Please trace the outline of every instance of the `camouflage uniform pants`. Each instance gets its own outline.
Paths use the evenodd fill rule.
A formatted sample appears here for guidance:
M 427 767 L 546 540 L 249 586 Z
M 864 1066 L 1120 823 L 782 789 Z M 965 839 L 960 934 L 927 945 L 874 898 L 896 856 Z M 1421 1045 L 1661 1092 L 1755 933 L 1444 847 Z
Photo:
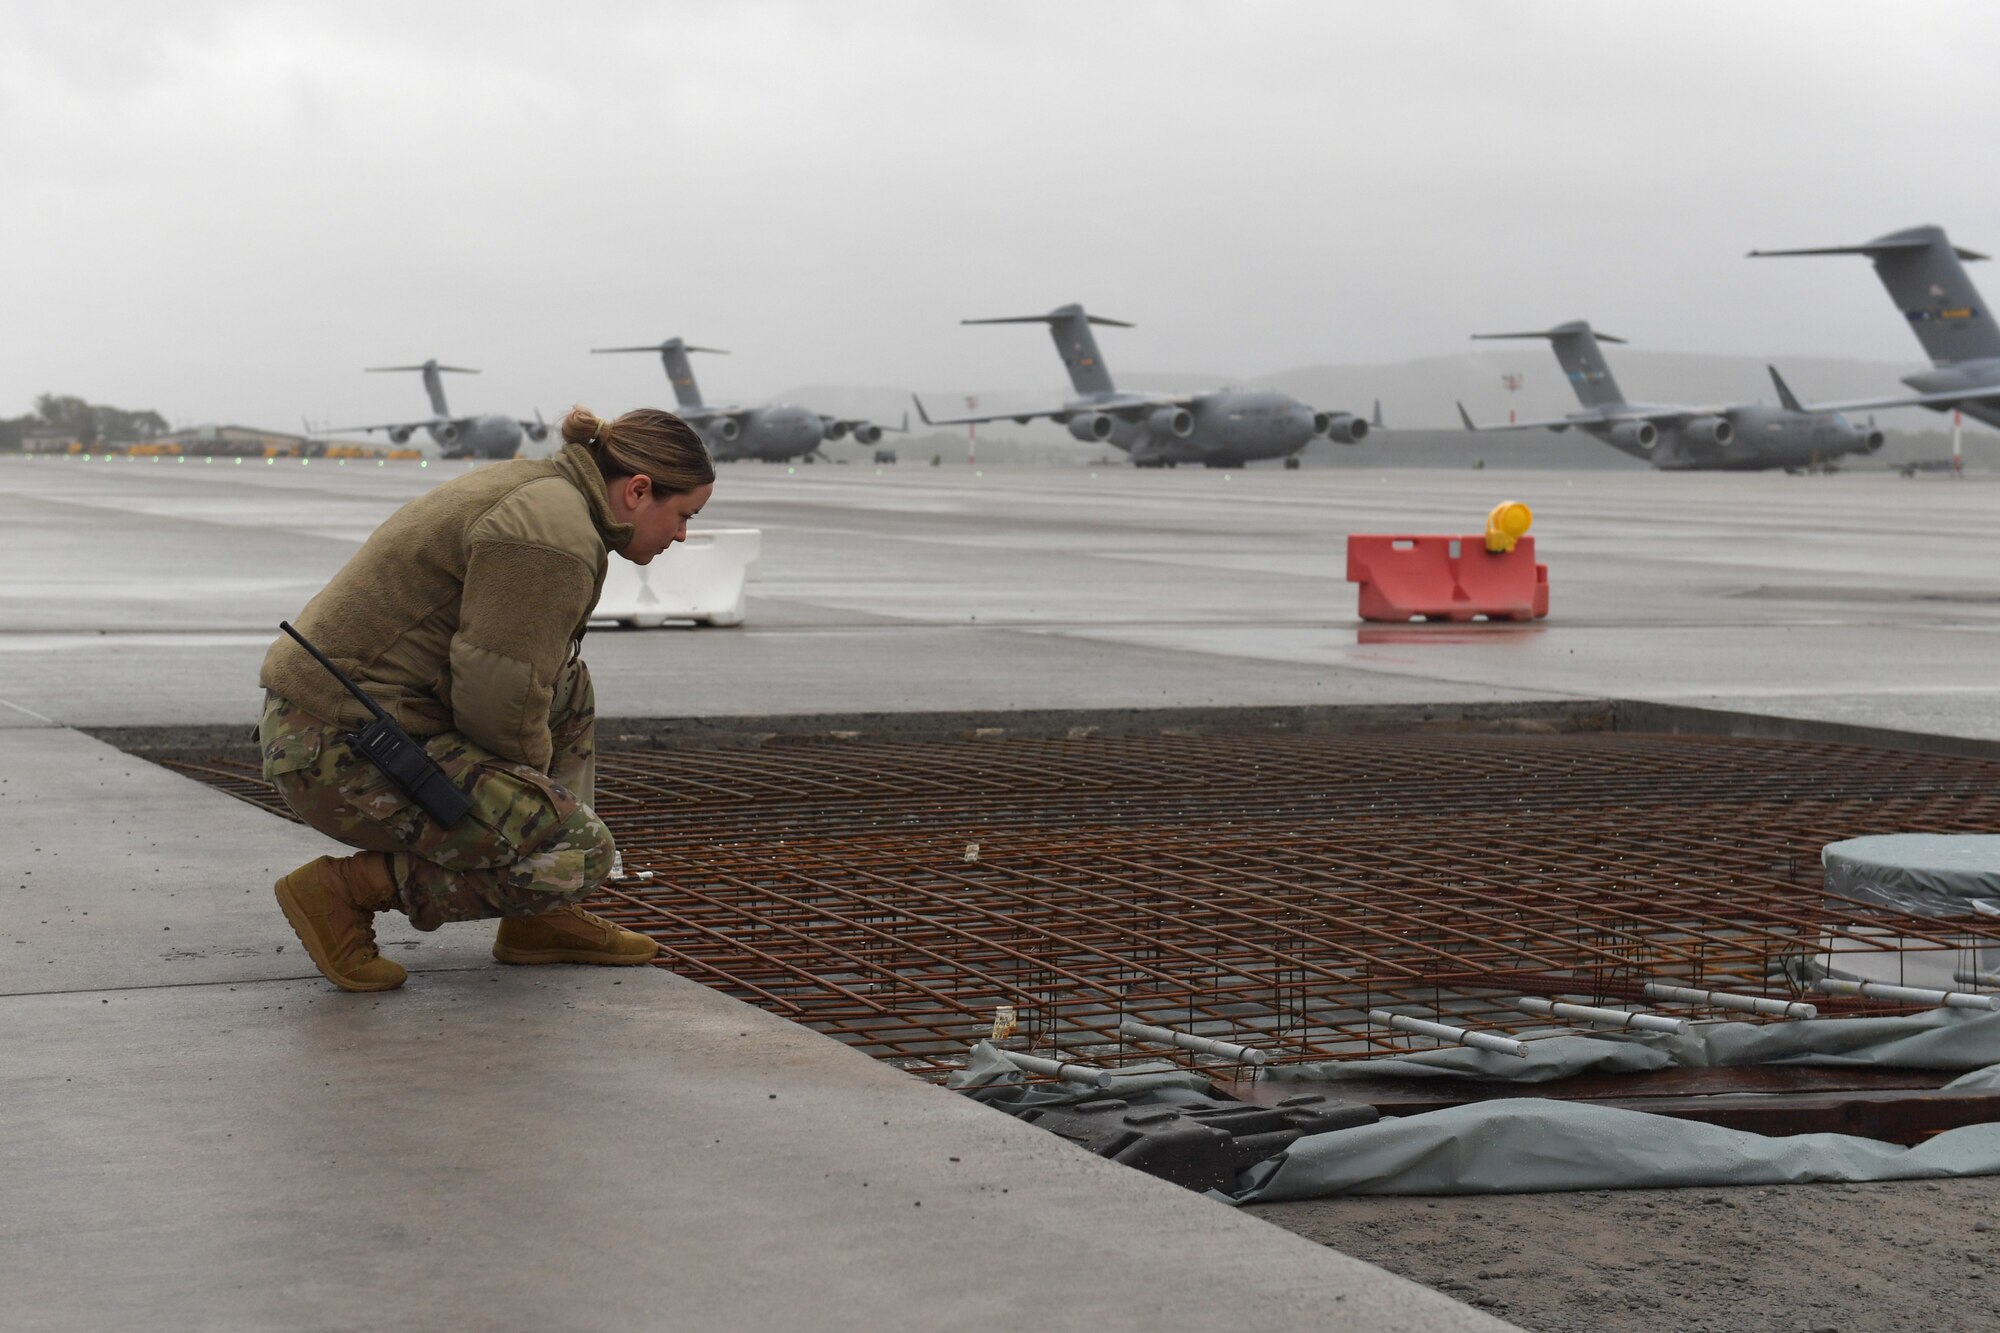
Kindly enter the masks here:
M 574 658 L 558 680 L 552 712 L 553 776 L 497 756 L 456 731 L 428 737 L 421 744 L 472 803 L 471 812 L 452 829 L 442 828 L 353 747 L 345 730 L 328 724 L 275 695 L 268 695 L 259 731 L 266 777 L 305 824 L 354 847 L 390 853 L 398 905 L 419 929 L 432 930 L 447 921 L 542 914 L 592 893 L 610 873 L 614 851 L 612 836 L 594 812 L 594 696 L 587 668 Z

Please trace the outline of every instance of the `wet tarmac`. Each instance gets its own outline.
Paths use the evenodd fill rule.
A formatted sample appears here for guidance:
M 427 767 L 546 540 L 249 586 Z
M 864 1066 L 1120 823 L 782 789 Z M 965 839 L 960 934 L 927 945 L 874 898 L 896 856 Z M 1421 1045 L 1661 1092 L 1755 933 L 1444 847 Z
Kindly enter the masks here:
M 730 630 L 600 631 L 587 644 L 605 716 L 620 717 L 990 709 L 1372 703 L 1628 697 L 1963 735 L 2000 737 L 2000 688 L 1984 652 L 2000 622 L 2000 482 L 1855 472 L 1826 477 L 1745 474 L 1254 471 L 830 466 L 726 466 L 703 523 L 762 528 L 766 541 L 746 626 Z M 254 715 L 256 665 L 279 617 L 291 615 L 395 505 L 467 465 L 4 460 L 0 478 L 0 714 L 83 726 L 234 721 Z M 1361 626 L 1343 568 L 1348 531 L 1478 531 L 1492 502 L 1526 500 L 1553 589 L 1551 618 L 1533 625 Z

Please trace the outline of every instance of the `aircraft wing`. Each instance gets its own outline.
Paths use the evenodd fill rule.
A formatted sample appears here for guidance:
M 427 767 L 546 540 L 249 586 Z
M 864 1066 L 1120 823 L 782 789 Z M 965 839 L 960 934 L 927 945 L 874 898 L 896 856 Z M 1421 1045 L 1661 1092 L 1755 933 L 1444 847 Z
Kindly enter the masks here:
M 1520 431 L 1534 429 L 1547 429 L 1563 431 L 1579 423 L 1569 418 L 1522 421 L 1483 426 L 1475 424 L 1461 403 L 1456 405 L 1466 430 L 1477 433 Z
M 1642 421 L 1654 423 L 1660 427 L 1671 428 L 1698 417 L 1723 416 L 1742 406 L 1741 403 L 1709 406 L 1650 406 L 1634 405 L 1606 411 L 1600 414 L 1487 426 L 1473 426 L 1467 421 L 1469 428 L 1479 431 L 1518 430 L 1541 428 L 1559 430 L 1567 427 Z
M 367 433 L 378 431 L 404 431 L 415 433 L 443 423 L 434 418 L 413 422 L 386 423 L 363 425 L 346 425 L 326 428 L 325 433 L 330 434 L 346 431 L 359 431 Z
M 823 432 L 831 431 L 852 432 L 858 428 L 872 426 L 884 432 L 901 433 L 909 433 L 908 415 L 905 411 L 902 426 L 893 426 L 874 422 L 868 418 L 841 418 L 820 414 L 820 420 Z
M 1793 410 L 1809 412 L 1832 412 L 1912 407 L 1945 408 L 1971 402 L 2000 402 L 2000 385 L 1969 389 L 1806 404 L 1800 402 L 1779 375 L 1775 367 L 1768 368 L 1785 406 Z
M 1068 414 L 1064 408 L 1026 410 L 940 418 L 931 418 L 918 396 L 913 393 L 912 398 L 922 423 L 929 426 L 967 424 L 979 424 L 1010 420 L 1025 424 L 1029 420 Z
M 1009 420 L 1023 424 L 1035 418 L 1065 418 L 1089 412 L 1096 412 L 1130 421 L 1136 420 L 1146 413 L 1163 406 L 1187 406 L 1195 402 L 1201 395 L 1154 394 L 1122 391 L 1116 400 L 1099 404 L 1087 402 L 1046 409 L 1032 409 L 931 419 L 919 397 L 911 395 L 925 425 L 977 424 Z

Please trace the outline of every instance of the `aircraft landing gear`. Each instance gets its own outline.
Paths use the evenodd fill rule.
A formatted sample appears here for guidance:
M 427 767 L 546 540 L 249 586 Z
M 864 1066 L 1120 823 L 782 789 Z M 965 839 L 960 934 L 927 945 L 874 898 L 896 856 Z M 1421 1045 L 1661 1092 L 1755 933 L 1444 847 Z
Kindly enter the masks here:
M 1298 470 L 1301 465 L 1300 460 L 1296 456 L 1284 458 L 1283 466 L 1287 470 Z

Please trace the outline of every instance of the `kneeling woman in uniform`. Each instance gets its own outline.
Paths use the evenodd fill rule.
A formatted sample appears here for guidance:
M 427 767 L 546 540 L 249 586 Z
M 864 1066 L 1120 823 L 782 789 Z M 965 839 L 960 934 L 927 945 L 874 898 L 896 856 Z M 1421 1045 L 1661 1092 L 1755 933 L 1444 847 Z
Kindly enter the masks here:
M 715 472 L 699 435 L 670 412 L 642 408 L 607 422 L 578 407 L 562 423 L 563 448 L 551 459 L 502 462 L 448 481 L 393 513 L 296 619 L 299 630 L 393 716 L 471 801 L 471 812 L 448 828 L 440 825 L 353 747 L 350 734 L 371 715 L 289 637 L 270 648 L 259 677 L 268 694 L 260 729 L 265 774 L 304 823 L 362 851 L 314 860 L 276 881 L 276 899 L 321 972 L 346 991 L 387 990 L 403 983 L 405 970 L 377 953 L 371 916 L 393 908 L 427 931 L 451 921 L 502 918 L 492 951 L 501 962 L 635 964 L 652 959 L 656 944 L 575 906 L 611 873 L 613 838 L 594 812 L 594 697 L 579 645 L 604 581 L 609 551 L 643 565 L 678 541 L 711 494 Z

